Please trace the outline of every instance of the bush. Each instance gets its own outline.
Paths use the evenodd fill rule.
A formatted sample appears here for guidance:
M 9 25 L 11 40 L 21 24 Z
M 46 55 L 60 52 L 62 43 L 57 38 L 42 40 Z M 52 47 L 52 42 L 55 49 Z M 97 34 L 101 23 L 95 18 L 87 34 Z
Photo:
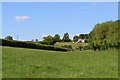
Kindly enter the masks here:
M 80 44 L 80 46 L 76 48 L 76 50 L 80 50 L 81 51 L 82 50 L 82 46 Z
M 92 48 L 88 45 L 80 45 L 80 46 L 75 49 L 77 50 L 81 50 L 79 51 L 84 50 L 88 50 Z
M 87 50 L 91 49 L 90 45 L 83 45 L 82 48 L 83 46 L 83 50 Z

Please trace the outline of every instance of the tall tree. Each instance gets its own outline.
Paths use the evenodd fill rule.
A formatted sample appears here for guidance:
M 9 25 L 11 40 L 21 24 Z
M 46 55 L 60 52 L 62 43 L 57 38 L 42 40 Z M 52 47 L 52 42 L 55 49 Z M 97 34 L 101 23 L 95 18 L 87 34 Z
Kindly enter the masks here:
M 52 45 L 54 44 L 54 39 L 51 35 L 47 35 L 49 36 L 43 37 L 43 41 L 45 44 Z
M 60 42 L 61 40 L 59 34 L 55 34 L 54 37 L 54 42 Z
M 66 31 L 66 34 L 65 32 L 62 40 L 65 42 L 70 42 L 72 40 L 69 39 L 69 35 Z
M 40 40 L 36 39 L 34 40 L 37 42 Z

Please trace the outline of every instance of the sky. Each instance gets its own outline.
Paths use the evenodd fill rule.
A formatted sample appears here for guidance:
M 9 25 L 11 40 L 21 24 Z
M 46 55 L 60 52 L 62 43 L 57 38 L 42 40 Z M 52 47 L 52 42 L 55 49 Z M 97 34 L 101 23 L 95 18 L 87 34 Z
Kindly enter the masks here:
M 71 38 L 75 35 L 85 33 L 89 33 L 94 27 L 97 23 L 100 23 L 111 20 L 117 20 L 118 18 L 118 3 L 116 2 L 3 2 L 2 5 L 2 36 L 3 38 L 10 35 L 11 36 L 16 40 L 18 36 L 19 41 L 20 40 L 28 40 L 37 39 L 42 40 L 42 37 L 47 35 L 51 35 L 54 36 L 54 34 L 59 34 L 61 37 L 62 38 L 65 32 L 68 32 Z
M 119 0 L 2 0 L 2 2 L 29 2 L 27 1 L 32 2 L 119 2 Z

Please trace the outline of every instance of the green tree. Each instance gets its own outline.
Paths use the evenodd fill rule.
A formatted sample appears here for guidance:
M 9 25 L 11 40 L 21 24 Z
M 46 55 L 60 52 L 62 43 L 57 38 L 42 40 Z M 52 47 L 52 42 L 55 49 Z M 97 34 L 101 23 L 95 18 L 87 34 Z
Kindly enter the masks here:
M 68 33 L 64 33 L 64 35 L 62 41 L 66 42 L 70 42 L 71 40 L 69 38 L 69 34 Z
M 84 39 L 88 39 L 89 34 L 81 34 L 80 33 L 79 38 Z
M 59 34 L 55 34 L 54 36 L 54 40 L 55 44 L 56 42 L 60 42 L 61 40 Z
M 100 24 L 96 24 L 93 30 L 90 32 L 89 36 L 89 40 L 91 45 L 94 44 L 93 47 L 97 47 L 95 48 L 105 50 L 106 49 L 115 47 L 118 48 L 118 32 L 119 30 L 118 25 L 118 21 L 106 21 L 108 22 L 104 22 Z
M 84 40 L 85 36 L 84 34 L 80 34 L 79 36 L 82 40 L 83 38 Z
M 76 35 L 73 37 L 73 41 L 75 42 L 78 41 L 78 40 L 80 37 Z
M 40 40 L 36 39 L 34 40 L 37 42 Z
M 43 43 L 47 44 L 48 45 L 53 45 L 54 43 L 54 39 L 51 35 L 47 35 L 49 36 L 43 37 Z
M 6 36 L 5 39 L 8 40 L 13 40 L 12 36 Z

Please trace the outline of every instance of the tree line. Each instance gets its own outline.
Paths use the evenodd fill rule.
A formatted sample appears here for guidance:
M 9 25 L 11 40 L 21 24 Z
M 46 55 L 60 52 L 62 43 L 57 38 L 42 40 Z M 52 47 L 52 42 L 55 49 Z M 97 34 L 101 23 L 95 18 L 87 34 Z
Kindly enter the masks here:
M 65 33 L 64 34 L 64 35 L 62 39 L 61 39 L 59 34 L 55 34 L 54 36 L 48 35 L 49 36 L 44 36 L 42 41 L 40 41 L 37 39 L 33 40 L 33 39 L 30 41 L 27 42 L 37 42 L 42 44 L 53 45 L 57 42 L 70 42 L 75 41 L 73 42 L 79 41 L 77 40 L 81 38 L 82 39 L 88 39 L 88 34 L 83 34 L 75 35 L 73 38 L 73 40 L 71 40 L 68 32 L 67 32 Z M 13 40 L 13 37 L 11 36 L 6 36 L 5 39 L 8 40 Z
M 56 34 L 53 36 L 50 35 L 43 37 L 43 41 L 39 41 L 37 38 L 36 41 L 37 42 L 42 44 L 53 45 L 57 42 L 70 42 L 74 41 L 75 42 L 79 40 L 80 39 L 85 39 L 89 40 L 87 41 L 91 47 L 92 49 L 97 50 L 97 49 L 100 50 L 106 50 L 110 48 L 114 48 L 118 49 L 120 45 L 119 35 L 120 27 L 119 29 L 120 20 L 115 20 L 117 21 L 109 21 L 101 23 L 96 24 L 93 29 L 89 34 L 82 34 L 76 35 L 72 38 L 74 39 L 72 41 L 69 36 L 69 33 L 65 32 L 67 33 L 64 33 L 64 35 L 62 39 L 61 39 L 59 34 Z M 13 40 L 12 36 L 8 36 L 4 38 L 7 40 Z

